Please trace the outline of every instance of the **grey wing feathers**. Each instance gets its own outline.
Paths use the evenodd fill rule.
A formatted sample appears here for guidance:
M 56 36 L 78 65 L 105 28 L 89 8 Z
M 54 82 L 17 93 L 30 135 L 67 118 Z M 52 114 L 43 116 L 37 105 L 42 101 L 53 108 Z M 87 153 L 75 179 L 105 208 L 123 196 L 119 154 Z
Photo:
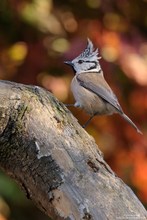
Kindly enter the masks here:
M 92 92 L 103 99 L 104 100 L 108 103 L 112 105 L 124 119 L 130 123 L 137 131 L 138 133 L 142 134 L 142 133 L 128 116 L 125 114 L 124 113 L 117 99 L 117 98 L 107 83 L 103 77 L 103 74 L 99 75 L 97 75 L 97 73 L 82 73 L 77 76 L 77 81 L 78 79 L 79 84 L 88 90 Z M 91 81 L 91 76 L 93 81 L 92 83 Z M 90 75 L 92 74 L 92 76 Z
M 119 103 L 116 96 L 115 95 L 112 91 L 111 89 L 107 90 L 102 86 L 98 84 L 88 81 L 85 81 L 81 79 L 80 75 L 76 77 L 78 78 L 77 79 L 81 86 L 82 86 L 92 92 L 99 96 L 107 102 L 113 106 L 121 113 L 123 113 L 123 111 L 120 105 L 119 104 Z

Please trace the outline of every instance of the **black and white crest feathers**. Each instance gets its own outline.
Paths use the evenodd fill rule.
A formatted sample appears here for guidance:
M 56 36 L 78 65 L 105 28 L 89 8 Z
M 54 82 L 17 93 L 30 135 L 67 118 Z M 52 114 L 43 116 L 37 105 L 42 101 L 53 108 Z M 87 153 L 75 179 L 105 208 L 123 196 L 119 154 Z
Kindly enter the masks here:
M 85 49 L 80 55 L 71 61 L 66 61 L 65 63 L 71 66 L 74 70 L 76 74 L 78 74 L 82 72 L 92 71 L 99 72 L 101 69 L 100 65 L 99 60 L 101 57 L 98 57 L 98 49 L 95 49 L 92 42 L 88 39 L 87 47 Z
M 93 44 L 89 38 L 86 40 L 88 41 L 86 49 L 80 54 L 78 58 L 84 58 L 93 57 L 97 57 L 99 59 L 102 57 L 98 57 L 98 49 L 95 50 L 94 46 L 93 45 Z

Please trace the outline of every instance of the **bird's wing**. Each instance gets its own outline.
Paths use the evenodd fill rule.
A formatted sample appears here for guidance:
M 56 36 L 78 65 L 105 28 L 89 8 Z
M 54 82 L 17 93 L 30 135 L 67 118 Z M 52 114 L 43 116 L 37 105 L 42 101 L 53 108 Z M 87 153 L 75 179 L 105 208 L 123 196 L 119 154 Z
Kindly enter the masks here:
M 117 98 L 105 80 L 102 74 L 96 73 L 97 72 L 93 72 L 91 73 L 81 73 L 77 75 L 77 79 L 80 85 L 87 89 L 88 90 L 94 93 L 100 97 L 108 103 L 112 105 L 114 107 L 121 113 L 123 113 L 123 111 L 117 99 Z M 92 82 L 91 80 L 92 78 Z

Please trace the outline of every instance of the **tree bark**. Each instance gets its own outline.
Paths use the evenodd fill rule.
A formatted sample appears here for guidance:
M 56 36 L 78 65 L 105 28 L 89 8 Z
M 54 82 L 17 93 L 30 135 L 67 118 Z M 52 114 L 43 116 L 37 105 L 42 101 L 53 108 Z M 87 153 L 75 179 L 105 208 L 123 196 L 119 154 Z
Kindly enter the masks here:
M 36 86 L 30 86 L 4 81 L 0 81 L 0 88 L 0 166 L 2 170 L 16 181 L 26 193 L 27 197 L 31 199 L 41 210 L 53 219 L 79 220 L 84 219 L 92 220 L 119 219 L 147 219 L 147 212 L 141 203 L 137 198 L 129 187 L 125 185 L 121 179 L 117 177 L 111 169 L 106 163 L 93 138 L 81 127 L 68 109 L 61 103 L 49 92 Z

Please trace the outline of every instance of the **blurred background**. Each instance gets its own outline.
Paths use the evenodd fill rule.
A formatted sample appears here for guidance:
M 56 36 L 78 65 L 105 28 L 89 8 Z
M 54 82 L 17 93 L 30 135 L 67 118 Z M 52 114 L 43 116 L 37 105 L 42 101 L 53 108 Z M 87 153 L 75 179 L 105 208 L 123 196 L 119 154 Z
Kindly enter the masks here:
M 72 69 L 64 64 L 64 60 L 70 60 L 76 57 L 86 46 L 88 36 L 91 39 L 103 58 L 100 61 L 106 79 L 113 90 L 117 95 L 120 102 L 124 110 L 128 115 L 138 126 L 142 131 L 144 135 L 139 135 L 131 126 L 118 115 L 99 117 L 95 117 L 86 129 L 88 133 L 94 137 L 99 147 L 104 154 L 104 158 L 120 178 L 128 185 L 132 188 L 146 208 L 147 206 L 147 0 L 79 0 L 18 0 L 0 0 L 0 79 L 13 81 L 26 84 L 40 85 L 50 91 L 63 103 L 73 103 L 74 99 L 70 91 L 70 83 L 74 75 Z M 0 220 L 48 219 L 28 200 L 15 183 L 11 180 L 1 171 L 0 174 Z M 70 107 L 71 112 L 78 118 L 80 124 L 83 124 L 89 117 L 81 110 Z

